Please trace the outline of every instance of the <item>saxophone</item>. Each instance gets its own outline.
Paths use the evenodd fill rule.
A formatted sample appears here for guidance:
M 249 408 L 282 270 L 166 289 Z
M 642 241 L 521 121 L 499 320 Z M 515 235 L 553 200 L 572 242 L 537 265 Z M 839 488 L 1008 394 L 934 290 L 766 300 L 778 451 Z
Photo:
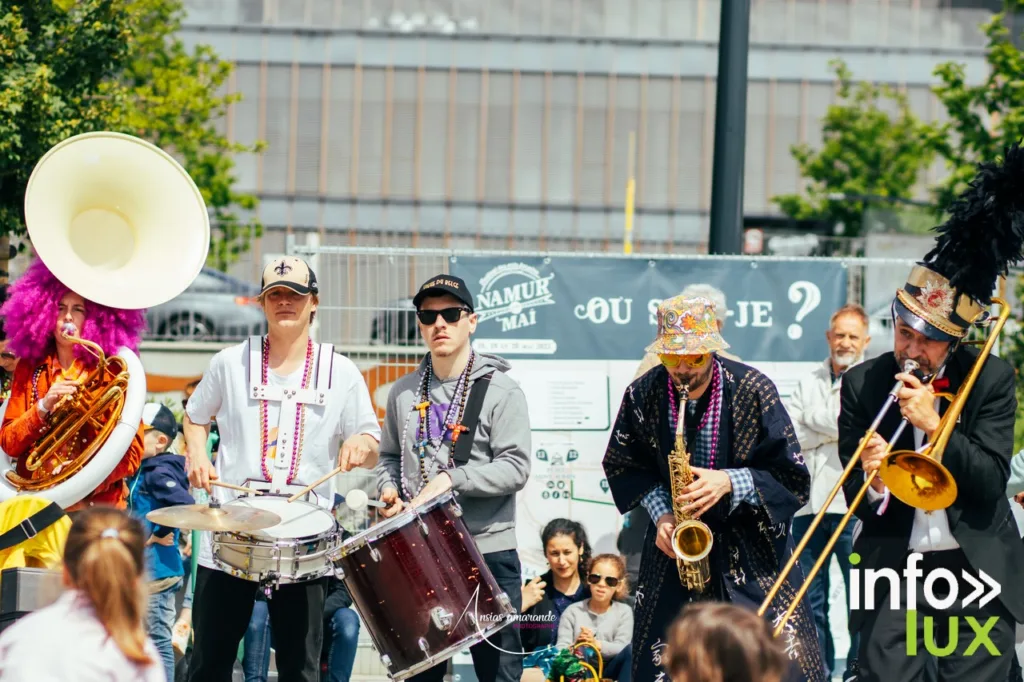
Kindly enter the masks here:
M 681 582 L 687 588 L 696 592 L 702 592 L 710 580 L 710 569 L 708 556 L 713 544 L 713 537 L 710 529 L 704 522 L 690 517 L 676 499 L 693 480 L 693 476 L 690 466 L 690 456 L 686 449 L 684 434 L 685 409 L 688 398 L 688 386 L 683 386 L 680 392 L 680 402 L 675 437 L 675 446 L 668 458 L 673 511 L 676 524 L 672 537 L 672 546 L 677 558 L 677 566 Z

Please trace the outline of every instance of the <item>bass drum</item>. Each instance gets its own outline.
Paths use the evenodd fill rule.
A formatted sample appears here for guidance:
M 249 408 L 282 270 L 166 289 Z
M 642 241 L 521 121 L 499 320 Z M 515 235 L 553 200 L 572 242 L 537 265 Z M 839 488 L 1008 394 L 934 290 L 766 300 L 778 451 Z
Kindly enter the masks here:
M 10 471 L 14 471 L 16 462 L 0 449 L 0 502 L 22 494 L 31 495 L 55 502 L 66 509 L 81 501 L 101 484 L 110 474 L 127 452 L 141 424 L 147 389 L 144 369 L 140 359 L 132 350 L 122 346 L 117 355 L 125 362 L 129 376 L 123 409 L 118 423 L 104 444 L 84 467 L 68 479 L 50 488 L 36 491 L 21 491 L 10 482 L 6 475 Z M 0 414 L 1 421 L 7 405 L 5 401 Z
M 335 571 L 345 584 L 391 679 L 404 680 L 450 659 L 458 652 L 481 642 L 503 628 L 512 625 L 515 613 L 508 596 L 501 590 L 461 517 L 462 511 L 449 491 L 415 509 L 410 509 L 350 539 L 335 552 Z

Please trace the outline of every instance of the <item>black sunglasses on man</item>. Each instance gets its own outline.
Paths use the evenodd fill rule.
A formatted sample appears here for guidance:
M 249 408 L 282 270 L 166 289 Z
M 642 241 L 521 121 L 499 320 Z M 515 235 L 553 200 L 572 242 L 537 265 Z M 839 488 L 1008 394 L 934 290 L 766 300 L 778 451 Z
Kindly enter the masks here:
M 418 310 L 417 315 L 420 322 L 427 326 L 433 325 L 436 321 L 439 314 L 448 324 L 455 324 L 460 320 L 463 312 L 471 312 L 467 307 L 450 307 L 439 310 Z

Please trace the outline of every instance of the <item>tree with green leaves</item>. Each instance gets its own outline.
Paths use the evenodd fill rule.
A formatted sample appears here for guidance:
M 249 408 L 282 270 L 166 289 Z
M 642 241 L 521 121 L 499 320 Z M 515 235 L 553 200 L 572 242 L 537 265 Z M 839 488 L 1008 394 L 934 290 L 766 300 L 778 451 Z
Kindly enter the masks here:
M 235 191 L 232 152 L 258 152 L 262 147 L 233 144 L 217 131 L 216 122 L 238 96 L 218 94 L 233 68 L 204 46 L 188 51 L 176 34 L 185 11 L 179 0 L 28 0 L 0 5 L 0 167 L 0 275 L 6 281 L 9 238 L 26 236 L 23 207 L 26 184 L 35 165 L 51 146 L 75 134 L 103 130 L 127 133 L 149 140 L 178 158 L 197 184 L 211 212 L 211 246 L 209 264 L 223 269 L 248 247 L 249 241 L 263 230 L 257 220 L 239 215 L 256 207 L 255 197 Z
M 906 95 L 888 86 L 864 82 L 856 83 L 850 70 L 842 60 L 831 60 L 830 66 L 837 78 L 837 102 L 829 107 L 823 120 L 821 147 L 813 148 L 807 144 L 794 145 L 790 150 L 806 183 L 804 192 L 773 197 L 774 201 L 785 214 L 797 219 L 825 220 L 842 227 L 842 236 L 852 237 L 862 235 L 865 210 L 875 202 L 889 200 L 896 204 L 908 204 L 921 173 L 935 158 L 936 127 L 923 121 L 913 113 Z
M 1004 0 L 1004 11 L 996 14 L 980 28 L 987 37 L 986 56 L 988 74 L 984 81 L 968 85 L 965 64 L 953 62 L 942 63 L 934 71 L 940 82 L 932 88 L 946 111 L 948 120 L 938 128 L 939 134 L 933 137 L 936 152 L 947 164 L 950 173 L 938 183 L 935 190 L 939 205 L 946 206 L 962 191 L 975 172 L 979 163 L 1000 158 L 1006 146 L 1024 139 L 1024 62 L 1024 56 L 1012 37 L 1007 18 L 1024 10 L 1024 0 Z
M 939 204 L 946 207 L 963 189 L 976 172 L 978 163 L 1001 158 L 1006 147 L 1024 140 L 1024 82 L 1020 79 L 1024 70 L 1024 55 L 1018 47 L 1020 34 L 1014 40 L 1009 19 L 1024 10 L 1024 0 L 1004 0 L 1003 10 L 980 27 L 987 39 L 986 54 L 988 73 L 984 80 L 970 85 L 967 81 L 966 65 L 954 62 L 943 63 L 934 70 L 939 82 L 933 89 L 946 111 L 947 120 L 939 129 L 940 135 L 935 137 L 935 151 L 946 163 L 949 173 L 933 188 Z M 1024 328 L 1019 321 L 1010 320 L 999 353 L 1015 366 L 1018 376 L 1018 416 L 1015 438 L 1017 449 L 1024 447 L 1024 383 L 1021 379 L 1024 368 Z M 1024 279 L 1012 276 L 1007 283 L 1007 297 L 1024 298 Z

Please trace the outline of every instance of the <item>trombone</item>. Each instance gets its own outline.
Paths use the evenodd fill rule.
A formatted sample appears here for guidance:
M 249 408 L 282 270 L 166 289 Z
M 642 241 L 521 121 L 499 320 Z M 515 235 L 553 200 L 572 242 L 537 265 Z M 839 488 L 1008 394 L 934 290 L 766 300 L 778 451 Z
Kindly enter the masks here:
M 774 629 L 774 636 L 779 636 L 851 518 L 875 477 L 879 475 L 893 496 L 910 506 L 928 511 L 948 508 L 956 499 L 957 491 L 955 480 L 940 460 L 965 403 L 1011 312 L 1009 305 L 1001 298 L 993 298 L 993 303 L 1000 305 L 1000 313 L 966 380 L 956 394 L 939 393 L 935 396 L 951 399 L 951 404 L 941 419 L 933 441 L 921 453 L 911 450 L 890 452 L 908 423 L 904 416 L 886 447 L 880 467 L 868 476 L 846 512 L 784 614 Z M 762 617 L 798 560 L 836 495 L 857 464 L 864 449 L 877 430 L 882 420 L 897 398 L 903 382 L 897 382 L 889 393 L 885 402 L 851 457 L 841 476 L 790 557 L 757 612 Z M 904 366 L 904 374 L 918 369 L 918 363 L 908 359 Z

